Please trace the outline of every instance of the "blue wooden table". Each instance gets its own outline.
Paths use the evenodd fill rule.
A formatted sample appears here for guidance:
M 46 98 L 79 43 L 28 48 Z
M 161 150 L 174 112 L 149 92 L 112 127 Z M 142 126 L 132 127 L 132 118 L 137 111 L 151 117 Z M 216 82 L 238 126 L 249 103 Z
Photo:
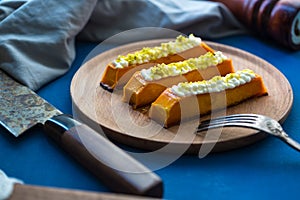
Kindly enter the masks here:
M 164 181 L 164 198 L 169 199 L 281 199 L 295 199 L 300 197 L 300 154 L 272 136 L 267 138 L 252 145 L 226 152 L 211 154 L 201 159 L 196 156 L 188 155 L 183 156 L 165 168 L 155 171 Z M 27 184 L 102 192 L 110 192 L 106 187 L 62 150 L 53 142 L 46 137 L 42 130 L 36 127 L 17 138 L 8 133 L 4 128 L 0 127 L 0 168 L 10 176 L 16 177 L 22 180 Z M 242 49 L 261 57 L 279 69 L 288 79 L 293 89 L 294 95 L 294 102 L 291 112 L 283 126 L 290 136 L 300 141 L 300 77 L 299 73 L 300 61 L 300 51 L 294 53 L 275 44 L 250 35 L 240 35 L 219 39 L 214 41 Z M 70 91 L 70 85 L 73 75 L 81 65 L 86 56 L 97 44 L 77 42 L 76 47 L 77 57 L 68 73 L 40 89 L 38 93 L 63 112 L 72 114 Z

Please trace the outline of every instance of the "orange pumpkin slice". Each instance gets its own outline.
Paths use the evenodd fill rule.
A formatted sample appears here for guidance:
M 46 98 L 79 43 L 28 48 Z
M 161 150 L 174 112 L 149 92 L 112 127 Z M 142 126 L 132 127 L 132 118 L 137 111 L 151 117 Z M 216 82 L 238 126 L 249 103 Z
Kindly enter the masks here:
M 190 59 L 174 63 L 167 64 L 160 64 L 147 69 L 144 69 L 135 73 L 124 87 L 123 90 L 123 101 L 128 102 L 135 108 L 147 105 L 152 103 L 166 88 L 181 82 L 190 81 L 200 81 L 205 79 L 209 79 L 217 75 L 225 75 L 234 71 L 231 59 L 229 59 L 221 52 L 214 52 L 216 53 L 207 52 L 207 53 L 196 58 L 190 58 Z
M 218 76 L 206 81 L 180 83 L 171 87 L 166 89 L 152 104 L 149 113 L 149 117 L 161 124 L 166 128 L 178 124 L 182 121 L 210 113 L 212 111 L 212 107 L 216 110 L 221 109 L 238 104 L 249 98 L 265 95 L 267 94 L 267 90 L 264 84 L 261 76 L 248 69 L 237 71 L 238 72 L 228 74 L 224 77 Z
M 198 37 L 196 37 L 191 34 L 188 38 L 181 35 L 177 37 L 175 41 L 171 41 L 166 43 L 161 43 L 161 46 L 151 47 L 146 47 L 138 51 L 124 55 L 120 55 L 113 61 L 107 65 L 101 79 L 100 84 L 104 89 L 111 91 L 116 87 L 123 87 L 134 73 L 142 69 L 148 68 L 157 64 L 163 63 L 167 64 L 169 63 L 181 61 L 189 58 L 196 57 L 204 54 L 208 52 L 214 52 L 214 50 L 210 47 Z

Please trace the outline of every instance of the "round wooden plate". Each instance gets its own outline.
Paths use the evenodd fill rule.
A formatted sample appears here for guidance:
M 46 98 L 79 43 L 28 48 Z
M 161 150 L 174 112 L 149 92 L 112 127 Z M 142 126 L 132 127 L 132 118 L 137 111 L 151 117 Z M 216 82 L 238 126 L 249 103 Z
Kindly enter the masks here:
M 73 113 L 75 117 L 99 131 L 103 131 L 107 137 L 127 145 L 149 151 L 159 150 L 171 152 L 179 150 L 188 153 L 197 154 L 201 150 L 206 149 L 206 151 L 224 151 L 248 145 L 257 141 L 265 137 L 263 133 L 248 129 L 236 128 L 228 128 L 211 130 L 197 135 L 193 133 L 199 123 L 199 119 L 192 120 L 167 129 L 163 128 L 155 122 L 148 118 L 147 113 L 148 108 L 144 108 L 139 110 L 134 110 L 127 104 L 121 101 L 122 93 L 119 91 L 111 93 L 103 89 L 99 85 L 103 71 L 108 63 L 115 59 L 116 56 L 143 48 L 147 46 L 155 46 L 167 40 L 151 40 L 126 45 L 115 48 L 98 55 L 84 64 L 78 71 L 73 78 L 71 85 L 71 95 L 73 103 Z M 219 50 L 232 59 L 236 70 L 247 68 L 252 69 L 262 76 L 268 91 L 268 95 L 248 100 L 240 104 L 218 112 L 214 112 L 209 116 L 202 116 L 200 120 L 225 114 L 244 113 L 254 113 L 267 115 L 281 122 L 285 120 L 292 106 L 293 100 L 293 96 L 292 89 L 288 81 L 282 73 L 269 63 L 254 55 L 239 49 L 217 43 L 209 42 L 205 42 L 215 50 Z

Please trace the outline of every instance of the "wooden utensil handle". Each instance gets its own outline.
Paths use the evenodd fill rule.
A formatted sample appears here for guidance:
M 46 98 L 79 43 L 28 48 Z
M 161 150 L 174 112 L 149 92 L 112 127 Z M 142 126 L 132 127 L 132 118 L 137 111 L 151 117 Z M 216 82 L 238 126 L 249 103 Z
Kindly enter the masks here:
M 229 0 L 210 0 L 213 1 L 222 3 L 227 6 L 236 17 L 239 20 L 250 29 L 266 37 L 269 37 L 289 48 L 296 50 L 300 50 L 300 2 L 295 0 Z
M 44 127 L 47 134 L 52 138 L 63 148 L 73 156 L 79 162 L 93 173 L 105 184 L 113 191 L 117 192 L 140 195 L 143 195 L 155 197 L 162 197 L 163 189 L 163 185 L 161 179 L 147 168 L 126 153 L 103 136 L 87 126 L 66 115 L 60 115 L 50 119 L 46 122 Z
M 31 185 L 27 185 L 15 184 L 14 189 L 12 195 L 6 200 L 58 200 L 56 199 L 65 200 L 98 200 L 102 199 L 117 200 L 121 200 L 142 199 L 140 200 L 147 199 L 144 197 L 129 195 L 109 193 L 103 193 L 84 191 L 59 188 L 44 187 Z

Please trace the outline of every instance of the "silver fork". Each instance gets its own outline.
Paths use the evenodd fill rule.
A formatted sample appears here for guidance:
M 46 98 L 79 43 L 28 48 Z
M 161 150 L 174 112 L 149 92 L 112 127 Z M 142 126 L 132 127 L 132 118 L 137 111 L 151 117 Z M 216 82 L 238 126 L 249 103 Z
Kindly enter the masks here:
M 196 134 L 202 131 L 210 129 L 226 127 L 240 127 L 249 128 L 265 132 L 280 139 L 286 143 L 290 146 L 298 151 L 300 151 L 300 144 L 296 141 L 289 137 L 287 133 L 283 130 L 282 126 L 275 120 L 269 117 L 263 115 L 253 114 L 233 114 L 235 115 L 231 115 L 219 117 L 209 120 L 201 121 L 196 131 Z

